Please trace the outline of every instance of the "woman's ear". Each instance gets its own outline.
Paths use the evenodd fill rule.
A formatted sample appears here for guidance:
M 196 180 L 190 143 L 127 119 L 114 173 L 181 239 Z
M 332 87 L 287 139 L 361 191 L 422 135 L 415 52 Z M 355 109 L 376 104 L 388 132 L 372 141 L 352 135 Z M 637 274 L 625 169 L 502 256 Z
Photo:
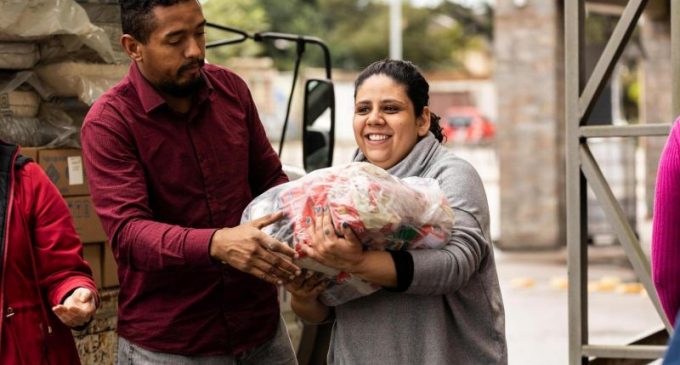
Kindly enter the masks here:
M 431 113 L 429 107 L 425 106 L 420 116 L 416 119 L 418 135 L 420 137 L 426 136 L 430 129 L 431 119 Z
M 128 34 L 124 34 L 121 38 L 121 45 L 123 49 L 132 60 L 138 62 L 142 61 L 143 57 L 142 56 L 142 52 L 143 45 L 133 37 Z

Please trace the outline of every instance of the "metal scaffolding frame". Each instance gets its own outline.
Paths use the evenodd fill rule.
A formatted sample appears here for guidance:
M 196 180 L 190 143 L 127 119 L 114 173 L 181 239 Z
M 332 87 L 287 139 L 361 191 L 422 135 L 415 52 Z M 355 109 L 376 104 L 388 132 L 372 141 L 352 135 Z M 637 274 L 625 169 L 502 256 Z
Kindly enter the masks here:
M 569 365 L 587 364 L 591 358 L 597 358 L 599 363 L 635 363 L 635 360 L 620 362 L 624 359 L 655 359 L 663 356 L 667 346 L 638 344 L 630 345 L 598 345 L 588 343 L 588 293 L 587 288 L 588 272 L 587 249 L 587 183 L 589 183 L 637 276 L 646 290 L 668 333 L 672 333 L 672 329 L 661 307 L 652 282 L 650 263 L 645 256 L 634 231 L 591 152 L 587 142 L 591 138 L 659 136 L 666 136 L 670 130 L 670 124 L 658 124 L 611 126 L 583 126 L 597 99 L 609 79 L 647 4 L 647 0 L 629 0 L 589 79 L 585 78 L 584 57 L 584 34 L 585 0 L 565 0 L 564 5 L 565 28 L 566 168 L 566 194 L 569 291 Z M 673 82 L 673 112 L 677 115 L 680 110 L 680 19 L 680 0 L 671 0 L 671 35 Z

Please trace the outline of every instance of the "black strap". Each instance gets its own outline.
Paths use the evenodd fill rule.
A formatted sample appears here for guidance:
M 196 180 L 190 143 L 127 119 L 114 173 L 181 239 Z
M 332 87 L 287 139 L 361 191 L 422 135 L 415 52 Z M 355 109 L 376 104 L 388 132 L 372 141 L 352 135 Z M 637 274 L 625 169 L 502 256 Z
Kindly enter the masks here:
M 18 155 L 16 159 L 14 164 L 15 170 L 19 170 L 20 169 L 28 163 L 34 161 L 29 157 L 21 155 Z
M 13 175 L 12 170 L 12 165 L 16 152 L 17 154 L 18 146 L 0 143 L 0 258 L 4 257 L 6 229 L 7 218 L 9 214 L 8 210 L 11 191 L 12 182 L 11 180 Z M 1 260 L 0 262 L 0 274 L 2 271 Z

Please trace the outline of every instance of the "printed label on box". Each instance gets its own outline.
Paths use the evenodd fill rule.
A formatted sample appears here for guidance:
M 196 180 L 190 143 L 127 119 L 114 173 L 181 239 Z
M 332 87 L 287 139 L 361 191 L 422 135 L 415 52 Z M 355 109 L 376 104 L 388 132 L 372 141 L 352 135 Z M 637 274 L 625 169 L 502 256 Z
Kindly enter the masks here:
M 67 158 L 69 181 L 69 185 L 80 185 L 84 183 L 82 160 L 81 156 L 69 156 Z

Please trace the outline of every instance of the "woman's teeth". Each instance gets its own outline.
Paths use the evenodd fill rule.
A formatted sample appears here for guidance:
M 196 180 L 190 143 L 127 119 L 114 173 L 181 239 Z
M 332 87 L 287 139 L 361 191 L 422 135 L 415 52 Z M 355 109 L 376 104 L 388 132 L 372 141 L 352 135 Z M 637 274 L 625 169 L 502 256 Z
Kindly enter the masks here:
M 370 134 L 369 133 L 368 138 L 370 141 L 380 141 L 385 140 L 389 137 L 387 135 L 377 134 Z

